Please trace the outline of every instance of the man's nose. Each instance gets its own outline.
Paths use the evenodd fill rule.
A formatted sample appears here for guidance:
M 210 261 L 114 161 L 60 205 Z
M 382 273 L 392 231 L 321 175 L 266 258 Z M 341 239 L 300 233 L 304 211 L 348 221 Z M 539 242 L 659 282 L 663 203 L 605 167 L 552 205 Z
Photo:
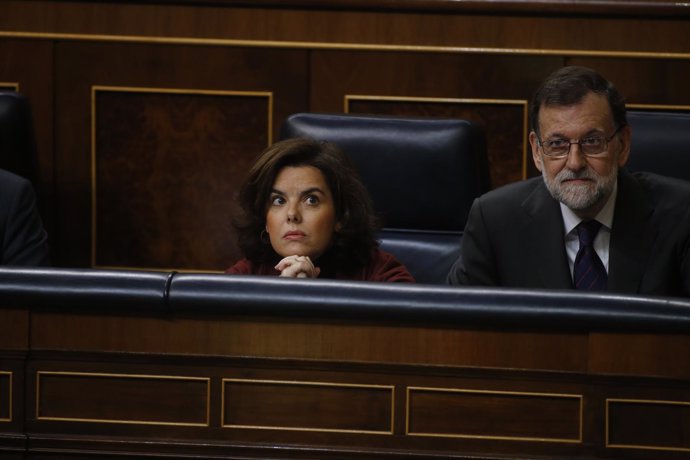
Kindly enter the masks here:
M 566 165 L 569 169 L 574 170 L 580 170 L 586 166 L 586 160 L 585 156 L 580 147 L 579 143 L 572 143 L 567 157 L 567 161 Z

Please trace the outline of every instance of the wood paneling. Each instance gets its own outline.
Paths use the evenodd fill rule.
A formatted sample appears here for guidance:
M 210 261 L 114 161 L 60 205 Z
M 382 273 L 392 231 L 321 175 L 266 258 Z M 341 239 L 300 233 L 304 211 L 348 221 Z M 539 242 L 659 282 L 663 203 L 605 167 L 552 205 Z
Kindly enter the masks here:
M 60 111 L 58 144 L 58 201 L 64 204 L 56 239 L 60 248 L 71 248 L 59 257 L 63 265 L 91 266 L 92 147 L 90 138 L 93 103 L 96 117 L 95 141 L 97 217 L 99 228 L 95 264 L 138 267 L 173 267 L 202 270 L 223 270 L 239 258 L 231 222 L 234 196 L 254 156 L 266 147 L 274 134 L 274 122 L 306 106 L 306 52 L 267 49 L 215 48 L 66 43 L 58 48 L 57 106 Z M 265 96 L 242 97 L 240 93 L 260 93 Z M 94 92 L 93 88 L 106 86 L 114 90 Z
M 16 82 L 34 107 L 40 162 L 39 198 L 49 233 L 54 265 L 73 267 L 101 266 L 220 271 L 240 257 L 231 223 L 234 195 L 253 156 L 275 137 L 285 116 L 295 112 L 340 112 L 463 117 L 479 121 L 487 130 L 493 188 L 537 174 L 525 142 L 525 121 L 515 101 L 527 101 L 546 75 L 567 63 L 595 67 L 614 82 L 632 104 L 689 105 L 690 27 L 685 8 L 671 2 L 536 2 L 532 1 L 470 2 L 399 0 L 380 2 L 302 0 L 254 3 L 239 0 L 126 2 L 40 0 L 0 2 L 0 82 Z M 202 91 L 271 93 L 273 108 L 269 115 L 243 97 L 200 95 Z M 93 87 L 144 88 L 148 93 L 113 91 L 93 99 Z M 147 170 L 149 154 L 166 160 L 153 172 Z M 92 176 L 92 155 L 96 159 L 97 175 Z
M 214 6 L 196 7 L 171 1 L 150 2 L 50 1 L 31 1 L 11 0 L 0 3 L 0 26 L 1 30 L 66 34 L 87 34 L 105 37 L 122 35 L 177 39 L 190 37 L 213 40 L 244 40 L 300 43 L 309 42 L 334 45 L 365 44 L 403 46 L 482 47 L 480 48 L 596 50 L 667 52 L 689 52 L 690 44 L 686 39 L 688 30 L 687 18 L 680 16 L 657 18 L 647 16 L 625 17 L 611 4 L 609 16 L 594 13 L 584 17 L 559 8 L 561 2 L 553 1 L 528 15 L 509 10 L 472 13 L 461 10 L 441 13 L 432 10 L 403 11 L 393 7 L 372 11 L 360 10 L 355 7 L 342 9 L 320 8 L 290 8 L 290 2 L 281 2 L 282 7 L 270 8 L 243 6 Z
M 452 437 L 554 442 L 559 443 L 580 443 L 582 439 L 582 395 L 566 395 L 461 389 L 417 388 L 408 388 L 408 420 L 407 434 L 415 436 Z
M 526 368 L 572 372 L 584 372 L 587 368 L 588 338 L 586 334 L 570 333 L 554 333 L 532 334 L 528 332 L 467 330 L 453 328 L 431 328 L 389 325 L 376 327 L 364 322 L 292 321 L 288 319 L 236 318 L 232 321 L 208 321 L 197 318 L 178 318 L 174 321 L 162 321 L 150 318 L 134 318 L 93 315 L 64 315 L 38 312 L 32 319 L 32 343 L 36 348 L 74 350 L 144 351 L 154 353 L 185 353 L 203 355 L 226 355 L 264 357 L 287 359 L 322 359 L 359 362 L 389 362 L 403 364 L 427 363 L 436 365 Z
M 249 380 L 226 379 L 223 383 L 223 419 L 222 426 L 226 428 L 243 428 L 288 430 L 341 432 L 346 433 L 393 434 L 393 386 L 388 387 L 317 382 Z
M 672 335 L 666 336 L 661 341 L 652 334 L 629 335 L 625 334 L 592 334 L 590 338 L 590 370 L 595 372 L 604 371 L 616 374 L 631 375 L 642 373 L 649 375 L 654 375 L 684 378 L 690 378 L 690 348 L 690 336 Z
M 32 336 L 24 366 L 29 374 L 26 399 L 32 453 L 66 451 L 76 454 L 127 451 L 132 455 L 163 454 L 179 459 L 184 454 L 205 457 L 220 455 L 250 458 L 396 458 L 473 456 L 477 458 L 574 458 L 683 459 L 689 399 L 687 378 L 668 369 L 686 366 L 680 349 L 668 356 L 678 337 L 664 334 L 613 334 L 607 337 L 611 357 L 631 343 L 653 337 L 656 345 L 646 352 L 651 359 L 668 361 L 665 375 L 644 364 L 619 375 L 615 363 L 597 363 L 600 350 L 595 332 L 572 335 L 564 331 L 474 330 L 457 325 L 453 330 L 429 326 L 402 327 L 364 319 L 332 321 L 286 317 L 267 322 L 219 314 L 209 318 L 151 317 L 138 314 L 92 316 L 69 312 L 32 311 Z M 643 416 L 656 426 L 646 432 L 639 422 Z M 648 446 L 662 446 L 666 450 L 649 450 Z
M 614 447 L 623 447 L 654 450 L 670 450 L 690 452 L 690 431 L 688 427 L 690 420 L 690 401 L 628 400 L 622 400 L 612 399 L 607 401 L 607 445 Z
M 13 373 L 9 371 L 0 370 L 0 423 L 5 422 L 12 422 L 12 379 Z
M 55 420 L 79 422 L 196 426 L 208 426 L 209 409 L 208 404 L 209 394 L 209 379 L 152 375 L 89 373 L 59 372 L 46 372 L 38 371 L 36 378 L 37 385 L 36 420 Z
M 1 349 L 24 350 L 28 343 L 29 323 L 29 317 L 26 311 L 22 309 L 15 309 L 10 308 L 0 310 L 0 345 Z
M 96 203 L 94 229 L 93 266 L 136 266 L 205 268 L 220 270 L 241 257 L 234 244 L 237 236 L 231 220 L 233 198 L 255 155 L 271 142 L 272 93 L 164 93 L 157 89 L 96 88 L 94 92 L 94 147 L 93 158 L 95 170 L 93 197 Z M 233 130 L 227 128 L 241 121 L 243 129 Z

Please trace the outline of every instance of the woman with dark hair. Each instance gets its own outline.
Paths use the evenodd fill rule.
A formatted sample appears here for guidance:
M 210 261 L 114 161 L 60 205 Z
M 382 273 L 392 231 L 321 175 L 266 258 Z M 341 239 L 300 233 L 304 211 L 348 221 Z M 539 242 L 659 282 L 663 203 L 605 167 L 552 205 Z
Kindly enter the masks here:
M 278 275 L 288 277 L 383 281 L 415 282 L 408 270 L 390 254 L 379 249 L 375 236 L 378 224 L 369 195 L 348 157 L 332 144 L 304 138 L 296 138 L 277 142 L 262 152 L 250 170 L 239 194 L 240 215 L 234 220 L 239 236 L 239 246 L 245 257 L 225 271 L 232 274 Z

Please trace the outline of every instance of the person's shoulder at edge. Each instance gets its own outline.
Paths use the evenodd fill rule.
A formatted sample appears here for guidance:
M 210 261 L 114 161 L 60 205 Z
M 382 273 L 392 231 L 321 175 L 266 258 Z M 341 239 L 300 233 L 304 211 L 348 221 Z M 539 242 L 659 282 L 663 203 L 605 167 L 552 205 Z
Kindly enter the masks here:
M 3 210 L 0 216 L 1 229 L 3 236 L 0 260 L 3 265 L 38 266 L 46 266 L 50 264 L 47 234 L 43 226 L 37 207 L 35 193 L 31 184 L 28 180 L 11 172 L 0 169 L 0 192 Z
M 479 198 L 483 200 L 497 200 L 522 201 L 526 196 L 537 188 L 543 185 L 543 179 L 540 175 L 526 179 L 520 180 L 502 185 L 481 195 Z
M 26 186 L 25 184 L 29 184 L 28 180 L 22 177 L 4 169 L 0 169 L 0 186 L 6 189 L 17 189 Z
M 683 198 L 683 204 L 690 208 L 690 200 L 686 200 L 690 193 L 690 182 L 682 179 L 670 177 L 648 172 L 631 172 L 633 173 L 626 173 L 644 189 L 653 195 L 653 198 L 679 197 Z M 669 204 L 674 205 L 674 203 Z
M 492 222 L 507 225 L 511 224 L 511 219 L 516 218 L 524 212 L 524 206 L 530 197 L 539 197 L 539 203 L 548 194 L 542 177 L 538 176 L 503 185 L 485 193 L 479 197 L 475 199 L 468 217 L 467 227 L 465 229 L 466 232 L 468 227 L 473 228 L 473 219 L 481 218 L 482 220 L 487 219 Z

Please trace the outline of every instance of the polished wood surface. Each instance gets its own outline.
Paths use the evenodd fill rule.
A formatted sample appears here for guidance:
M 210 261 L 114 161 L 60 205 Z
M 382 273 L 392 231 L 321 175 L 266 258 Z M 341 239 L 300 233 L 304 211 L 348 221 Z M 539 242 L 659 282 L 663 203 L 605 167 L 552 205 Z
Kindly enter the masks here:
M 407 0 L 257 0 L 102 1 L 12 0 L 0 2 L 0 82 L 14 85 L 31 99 L 34 114 L 39 154 L 39 195 L 56 266 L 74 267 L 169 268 L 183 270 L 224 270 L 239 256 L 232 224 L 234 196 L 253 156 L 278 136 L 282 121 L 292 112 L 339 112 L 469 118 L 485 126 L 488 143 L 493 188 L 538 174 L 529 156 L 524 108 L 544 76 L 566 64 L 593 66 L 615 82 L 630 103 L 690 112 L 690 25 L 687 4 L 665 1 L 580 2 Z
M 12 355 L 12 346 L 5 344 L 0 351 L 0 366 L 0 396 L 13 399 L 12 421 L 0 422 L 2 448 L 15 452 L 25 448 L 10 441 L 25 430 L 31 459 L 62 453 L 62 458 L 120 454 L 128 458 L 154 454 L 177 459 L 191 454 L 199 458 L 373 458 L 555 458 L 684 459 L 689 451 L 687 418 L 690 398 L 687 353 L 690 343 L 688 335 L 633 332 L 621 333 L 550 331 L 535 329 L 400 324 L 365 319 L 296 318 L 182 314 L 160 317 L 112 308 L 93 314 L 78 310 L 26 309 L 32 327 L 21 329 L 24 345 Z M 15 316 L 17 310 L 0 310 Z
M 589 0 L 585 2 L 570 2 L 523 0 L 464 0 L 460 2 L 452 0 L 177 0 L 176 3 L 197 6 L 223 5 L 228 6 L 253 6 L 291 8 L 347 9 L 364 10 L 409 10 L 466 12 L 539 13 L 576 13 L 618 15 L 641 15 L 647 17 L 651 15 L 681 15 L 688 14 L 687 4 L 667 0 Z M 168 0 L 129 0 L 133 3 L 168 3 Z M 93 2 L 95 0 L 76 0 Z

